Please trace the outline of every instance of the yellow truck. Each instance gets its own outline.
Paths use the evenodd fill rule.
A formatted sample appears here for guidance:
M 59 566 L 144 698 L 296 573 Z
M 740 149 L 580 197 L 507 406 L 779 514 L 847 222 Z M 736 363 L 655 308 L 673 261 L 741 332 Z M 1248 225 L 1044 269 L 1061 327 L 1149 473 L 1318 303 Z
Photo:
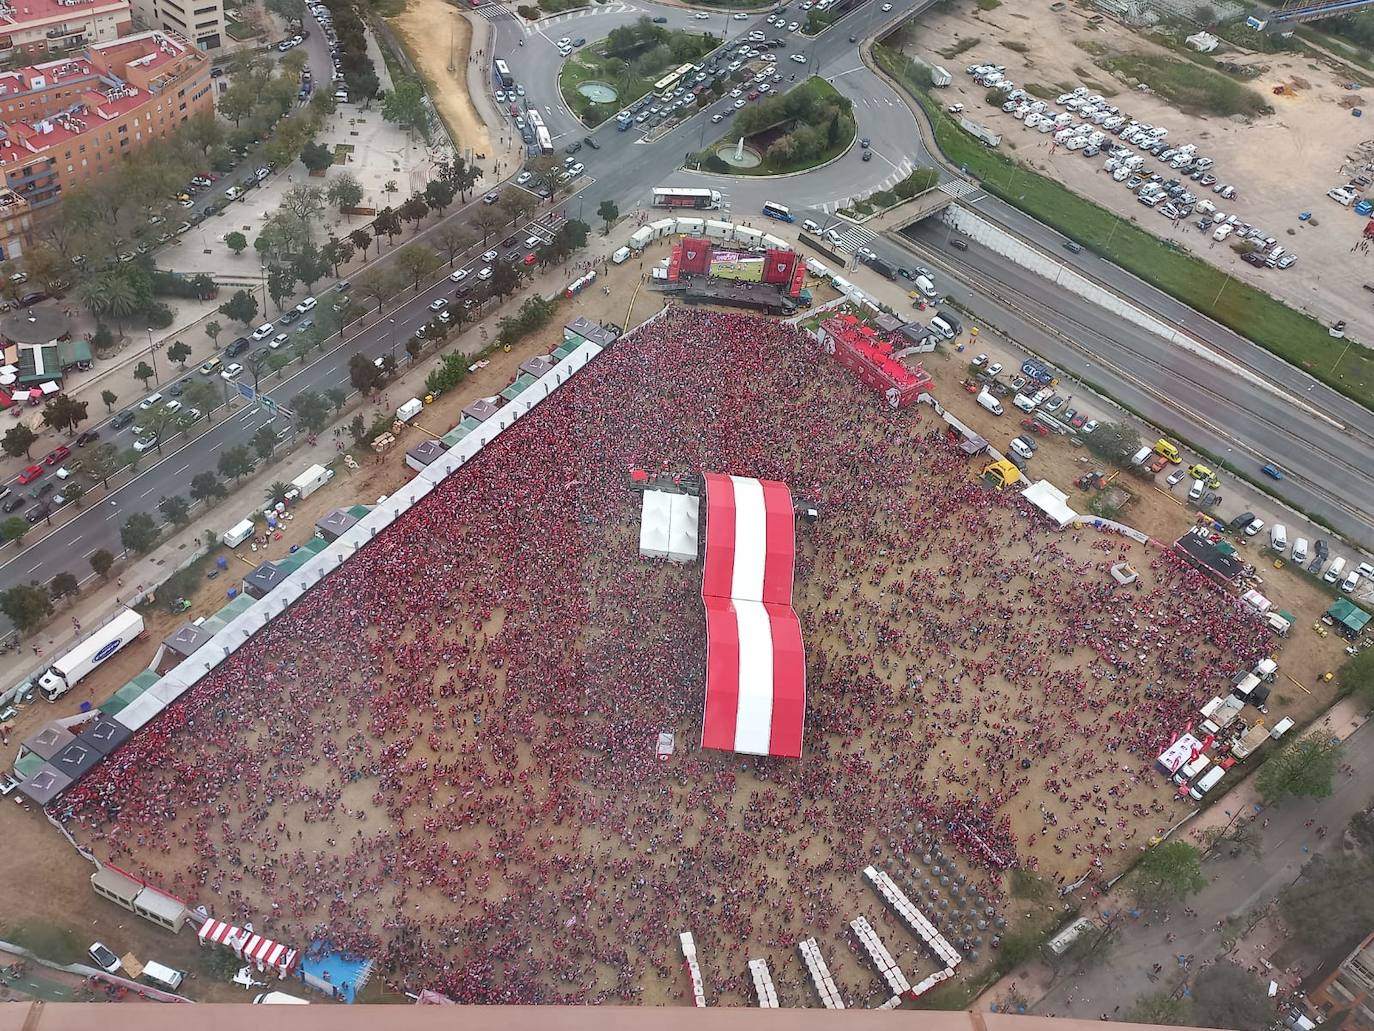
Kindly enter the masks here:
M 1211 469 L 1199 463 L 1195 463 L 1188 471 L 1190 476 L 1194 479 L 1204 481 L 1207 487 L 1214 490 L 1220 488 L 1220 481 Z

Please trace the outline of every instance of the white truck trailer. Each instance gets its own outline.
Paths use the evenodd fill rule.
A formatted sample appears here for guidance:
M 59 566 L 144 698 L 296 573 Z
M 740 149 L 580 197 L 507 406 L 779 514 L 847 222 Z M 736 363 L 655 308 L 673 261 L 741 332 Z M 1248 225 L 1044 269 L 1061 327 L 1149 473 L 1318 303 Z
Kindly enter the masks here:
M 133 610 L 125 609 L 111 621 L 93 632 L 89 636 L 51 664 L 37 679 L 38 684 L 48 702 L 53 702 L 75 686 L 100 664 L 144 633 L 145 625 L 142 616 Z
M 334 477 L 333 470 L 318 464 L 314 464 L 293 480 L 292 485 L 299 493 L 299 497 L 303 499 L 308 497 Z

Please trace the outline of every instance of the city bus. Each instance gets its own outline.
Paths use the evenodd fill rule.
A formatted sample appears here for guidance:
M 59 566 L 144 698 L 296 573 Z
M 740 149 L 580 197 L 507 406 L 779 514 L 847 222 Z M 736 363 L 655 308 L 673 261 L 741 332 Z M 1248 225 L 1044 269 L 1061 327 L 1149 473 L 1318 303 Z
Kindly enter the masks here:
M 765 201 L 761 211 L 765 216 L 789 223 L 795 222 L 795 219 L 788 207 L 771 201 Z
M 497 59 L 494 63 L 495 73 L 498 80 L 503 88 L 511 88 L 514 84 L 514 79 L 506 63 L 502 60 Z
M 655 187 L 652 192 L 652 205 L 658 207 L 708 209 L 720 208 L 721 195 L 718 191 L 706 189 Z
M 693 65 L 688 63 L 669 73 L 655 83 L 653 87 L 653 92 L 656 99 L 662 100 L 671 95 L 673 91 L 680 85 L 688 74 L 692 71 Z
M 548 154 L 553 152 L 551 137 L 539 111 L 531 107 L 527 112 L 528 120 L 542 153 Z

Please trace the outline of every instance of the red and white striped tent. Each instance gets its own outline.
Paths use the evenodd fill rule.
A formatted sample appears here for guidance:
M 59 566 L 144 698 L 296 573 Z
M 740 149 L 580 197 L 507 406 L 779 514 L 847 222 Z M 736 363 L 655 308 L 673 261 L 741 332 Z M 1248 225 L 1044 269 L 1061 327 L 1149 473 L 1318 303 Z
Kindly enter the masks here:
M 710 473 L 705 474 L 706 541 L 702 594 L 706 615 L 708 652 L 702 747 L 796 758 L 801 754 L 805 715 L 805 657 L 799 621 L 791 604 L 795 554 L 794 514 L 790 492 L 784 483 Z
M 282 979 L 288 976 L 295 967 L 299 958 L 298 950 L 282 945 L 271 940 L 222 921 L 211 918 L 204 921 L 198 931 L 198 938 L 202 944 L 209 943 L 217 944 L 229 949 L 242 959 L 255 965 L 260 971 L 275 970 Z

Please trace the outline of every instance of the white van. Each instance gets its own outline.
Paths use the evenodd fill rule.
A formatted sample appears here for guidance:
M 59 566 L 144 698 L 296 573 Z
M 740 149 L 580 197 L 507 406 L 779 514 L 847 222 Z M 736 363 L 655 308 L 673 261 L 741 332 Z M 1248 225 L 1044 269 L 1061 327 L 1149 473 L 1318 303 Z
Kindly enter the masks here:
M 1190 782 L 1208 766 L 1211 762 L 1210 758 L 1201 753 L 1178 769 L 1173 776 L 1174 783 L 1181 785 L 1186 782 Z
M 1196 502 L 1200 500 L 1205 490 L 1205 481 L 1201 479 L 1195 479 L 1189 492 L 1188 496 L 1188 500 Z
M 1274 524 L 1270 529 L 1271 547 L 1278 552 L 1284 552 L 1287 547 L 1286 528 L 1281 524 Z
M 925 298 L 934 298 L 939 294 L 932 281 L 926 275 L 918 275 L 914 281 L 916 287 Z
M 985 390 L 979 393 L 976 399 L 978 404 L 993 414 L 999 416 L 1003 415 L 1004 410 L 998 399 L 990 393 Z
M 612 254 L 612 262 L 616 264 L 624 263 L 630 257 L 631 253 L 630 248 L 626 247 L 621 247 Z
M 1014 406 L 1023 411 L 1029 413 L 1033 411 L 1036 406 L 1034 399 L 1018 392 L 1013 399 Z
M 1346 559 L 1342 557 L 1337 557 L 1333 561 L 1323 576 L 1324 581 L 1328 583 L 1335 583 L 1340 580 L 1346 565 Z
M 1360 580 L 1360 573 L 1357 569 L 1350 572 L 1341 585 L 1341 590 L 1346 593 L 1351 593 L 1357 587 Z
M 1194 781 L 1189 793 L 1192 799 L 1200 801 L 1224 776 L 1225 770 L 1221 765 L 1215 765 L 1200 778 Z
M 1291 553 L 1292 559 L 1295 563 L 1304 563 L 1308 556 L 1308 540 L 1302 537 L 1295 539 Z
M 258 994 L 253 1000 L 253 1004 L 310 1004 L 307 1000 L 279 991 Z
M 147 961 L 144 966 L 142 976 L 148 981 L 158 987 L 174 992 L 178 990 L 186 976 L 184 972 L 164 965 L 155 961 Z
M 940 338 L 946 340 L 952 340 L 957 334 L 955 328 L 940 316 L 935 316 L 931 320 L 927 327 Z
M 1213 240 L 1220 242 L 1225 240 L 1233 232 L 1234 228 L 1231 224 L 1223 224 L 1215 229 L 1212 235 Z
M 224 533 L 221 538 L 224 545 L 234 549 L 254 534 L 254 523 L 250 520 L 245 519 Z

